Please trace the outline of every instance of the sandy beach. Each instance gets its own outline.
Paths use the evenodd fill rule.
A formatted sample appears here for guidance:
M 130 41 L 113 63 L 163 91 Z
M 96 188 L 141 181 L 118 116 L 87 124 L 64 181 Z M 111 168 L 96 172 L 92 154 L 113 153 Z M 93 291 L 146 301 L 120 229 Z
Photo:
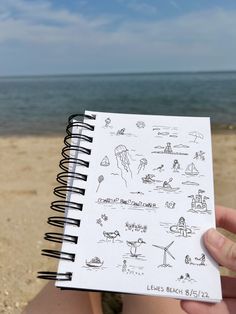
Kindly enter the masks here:
M 59 171 L 58 163 L 61 158 L 60 152 L 63 146 L 63 140 L 62 136 L 52 137 L 44 137 L 0 137 L 1 156 L 1 166 L 0 179 L 1 185 L 0 194 L 1 200 L 0 204 L 1 212 L 0 245 L 0 276 L 1 280 L 0 297 L 0 313 L 20 313 L 22 309 L 39 291 L 46 282 L 36 278 L 38 270 L 56 270 L 57 260 L 41 256 L 41 249 L 55 245 L 43 240 L 44 233 L 54 229 L 46 223 L 48 216 L 53 215 L 49 204 L 55 199 L 52 192 L 57 183 L 56 175 Z M 236 168 L 236 131 L 225 131 L 213 133 L 213 148 L 216 203 L 231 207 L 236 208 L 236 182 L 235 178 Z

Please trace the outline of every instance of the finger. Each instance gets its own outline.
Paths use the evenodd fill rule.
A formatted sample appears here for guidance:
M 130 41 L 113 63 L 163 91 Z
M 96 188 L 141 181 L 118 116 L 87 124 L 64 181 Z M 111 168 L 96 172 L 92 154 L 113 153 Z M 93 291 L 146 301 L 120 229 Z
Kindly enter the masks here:
M 220 227 L 232 232 L 235 232 L 236 234 L 236 209 L 229 208 L 221 206 L 216 206 L 216 221 L 217 227 Z
M 236 278 L 229 277 L 225 276 L 223 276 L 222 278 L 221 276 L 221 280 L 223 296 L 225 298 L 235 298 L 236 300 Z
M 219 303 L 207 303 L 191 301 L 181 301 L 181 306 L 184 311 L 189 314 L 233 314 L 235 313 L 236 303 L 235 299 L 225 299 L 225 300 Z
M 209 229 L 204 235 L 204 239 L 205 245 L 208 250 L 214 259 L 221 265 L 230 269 L 231 270 L 236 271 L 236 243 L 235 243 L 224 236 L 214 229 Z

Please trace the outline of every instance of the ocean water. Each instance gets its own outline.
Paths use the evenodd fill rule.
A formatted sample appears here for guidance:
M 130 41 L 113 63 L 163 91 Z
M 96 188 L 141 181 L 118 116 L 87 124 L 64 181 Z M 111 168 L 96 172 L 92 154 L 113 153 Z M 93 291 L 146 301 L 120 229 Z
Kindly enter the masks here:
M 236 72 L 210 72 L 206 73 L 164 73 L 142 74 L 85 75 L 30 77 L 0 77 L 0 135 L 31 135 L 64 134 L 68 116 L 75 113 L 81 113 L 86 109 L 91 110 L 128 113 L 199 116 L 210 116 L 213 123 L 218 124 L 236 124 Z

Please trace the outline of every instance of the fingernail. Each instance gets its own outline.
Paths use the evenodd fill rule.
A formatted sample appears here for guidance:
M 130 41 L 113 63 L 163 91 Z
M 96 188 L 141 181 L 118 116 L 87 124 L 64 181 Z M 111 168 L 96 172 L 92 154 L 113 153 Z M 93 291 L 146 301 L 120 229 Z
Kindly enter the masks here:
M 219 233 L 219 232 L 214 229 L 210 229 L 207 233 L 207 240 L 209 244 L 218 249 L 220 249 L 223 245 L 225 240 L 224 236 Z

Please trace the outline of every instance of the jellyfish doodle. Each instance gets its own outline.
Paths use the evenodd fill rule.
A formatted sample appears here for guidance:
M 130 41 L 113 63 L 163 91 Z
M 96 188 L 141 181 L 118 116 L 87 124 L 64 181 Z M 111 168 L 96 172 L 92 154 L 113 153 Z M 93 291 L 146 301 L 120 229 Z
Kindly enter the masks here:
M 129 174 L 132 179 L 132 172 L 130 168 L 130 162 L 128 152 L 128 150 L 125 145 L 119 145 L 115 148 L 114 152 L 116 157 L 117 165 L 121 172 L 121 176 L 125 183 L 127 187 L 127 181 L 125 177 L 125 175 Z
M 140 158 L 140 162 L 138 168 L 138 175 L 140 171 L 145 169 L 145 167 L 147 164 L 147 159 L 146 158 L 142 158 L 141 160 Z

